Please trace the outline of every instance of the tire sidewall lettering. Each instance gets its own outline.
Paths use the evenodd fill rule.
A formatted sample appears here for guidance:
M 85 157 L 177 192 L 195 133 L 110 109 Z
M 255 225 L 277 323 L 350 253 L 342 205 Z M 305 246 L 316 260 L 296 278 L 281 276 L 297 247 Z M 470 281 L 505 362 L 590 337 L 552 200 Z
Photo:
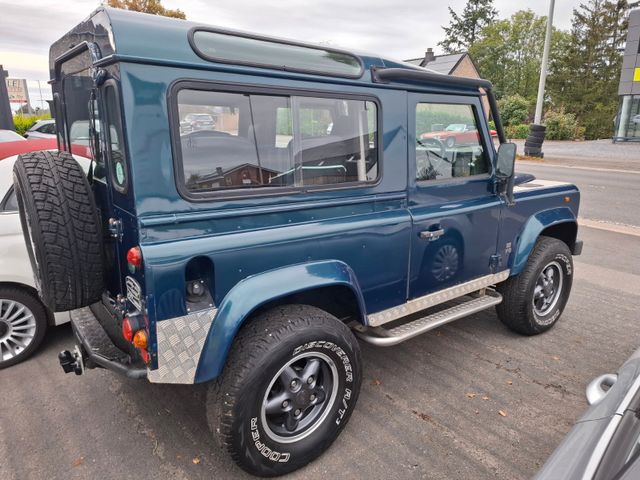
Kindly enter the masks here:
M 565 271 L 565 275 L 568 276 L 572 276 L 573 271 L 572 270 L 572 263 L 570 259 L 565 255 L 561 253 L 559 253 L 555 255 L 555 260 L 558 260 L 563 267 Z
M 341 361 L 345 371 L 345 381 L 348 383 L 353 383 L 353 369 L 348 355 L 343 349 L 333 342 L 320 340 L 321 341 L 312 341 L 299 346 L 294 349 L 292 355 L 294 357 L 301 353 L 311 349 L 319 349 L 324 348 L 337 355 Z
M 262 440 L 258 425 L 258 417 L 252 417 L 250 420 L 250 433 L 253 444 L 261 455 L 271 461 L 277 463 L 284 463 L 288 462 L 291 456 L 290 452 L 279 452 L 267 446 Z

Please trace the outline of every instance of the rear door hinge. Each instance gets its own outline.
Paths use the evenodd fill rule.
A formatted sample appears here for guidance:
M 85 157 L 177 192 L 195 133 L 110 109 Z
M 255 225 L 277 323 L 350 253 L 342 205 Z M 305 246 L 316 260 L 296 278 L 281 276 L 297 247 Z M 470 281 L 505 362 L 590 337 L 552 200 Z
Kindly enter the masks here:
M 108 221 L 108 229 L 111 237 L 120 240 L 122 240 L 123 235 L 123 231 L 122 220 L 114 218 L 110 218 Z

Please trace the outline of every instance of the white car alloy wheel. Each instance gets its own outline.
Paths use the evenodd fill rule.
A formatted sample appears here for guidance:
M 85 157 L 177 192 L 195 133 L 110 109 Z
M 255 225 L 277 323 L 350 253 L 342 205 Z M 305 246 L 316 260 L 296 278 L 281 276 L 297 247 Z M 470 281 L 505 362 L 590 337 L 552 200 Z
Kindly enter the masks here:
M 5 299 L 0 298 L 0 362 L 3 362 L 15 359 L 29 347 L 33 342 L 36 336 L 37 328 L 36 320 L 32 311 L 25 305 L 15 300 Z
M 0 286 L 0 369 L 5 368 L 23 361 L 34 353 L 44 338 L 48 325 L 49 315 L 45 308 L 32 290 L 13 286 Z

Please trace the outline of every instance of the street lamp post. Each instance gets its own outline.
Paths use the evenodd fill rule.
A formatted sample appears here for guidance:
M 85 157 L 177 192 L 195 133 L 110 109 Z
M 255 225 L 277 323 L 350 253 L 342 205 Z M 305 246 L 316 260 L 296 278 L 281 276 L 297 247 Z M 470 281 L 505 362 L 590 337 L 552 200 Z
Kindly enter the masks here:
M 553 25 L 554 6 L 555 0 L 550 0 L 549 14 L 548 15 L 546 33 L 541 68 L 535 113 L 534 120 L 534 124 L 540 124 L 542 117 L 542 113 L 546 80 L 550 47 Z
M 546 128 L 541 125 L 546 79 L 548 66 L 548 62 L 553 26 L 553 17 L 555 0 L 550 0 L 549 10 L 541 67 L 534 120 L 534 124 L 530 125 L 530 130 L 525 147 L 525 155 L 543 157 L 542 146 L 544 140 Z

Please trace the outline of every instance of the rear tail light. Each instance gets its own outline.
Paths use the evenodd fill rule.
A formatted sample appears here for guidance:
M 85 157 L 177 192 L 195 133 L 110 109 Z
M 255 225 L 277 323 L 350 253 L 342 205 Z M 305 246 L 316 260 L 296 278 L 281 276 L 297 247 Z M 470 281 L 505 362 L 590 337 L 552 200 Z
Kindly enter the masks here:
M 130 319 L 127 317 L 125 317 L 122 323 L 122 332 L 123 338 L 129 342 L 132 342 L 134 337 L 134 333 L 133 328 L 132 328 Z
M 133 338 L 133 343 L 136 348 L 146 350 L 148 345 L 147 335 L 145 330 L 138 330 L 135 334 Z
M 145 364 L 148 364 L 149 362 L 149 353 L 144 349 L 139 349 L 139 352 L 142 359 Z
M 124 339 L 135 346 L 145 364 L 149 364 L 149 354 L 147 350 L 148 346 L 148 336 L 145 327 L 145 322 L 143 316 L 138 314 L 135 314 L 129 317 L 125 317 L 122 322 L 122 334 Z
M 136 246 L 128 250 L 127 255 L 127 261 L 130 267 L 136 268 L 140 268 L 142 265 L 142 255 L 140 247 Z

